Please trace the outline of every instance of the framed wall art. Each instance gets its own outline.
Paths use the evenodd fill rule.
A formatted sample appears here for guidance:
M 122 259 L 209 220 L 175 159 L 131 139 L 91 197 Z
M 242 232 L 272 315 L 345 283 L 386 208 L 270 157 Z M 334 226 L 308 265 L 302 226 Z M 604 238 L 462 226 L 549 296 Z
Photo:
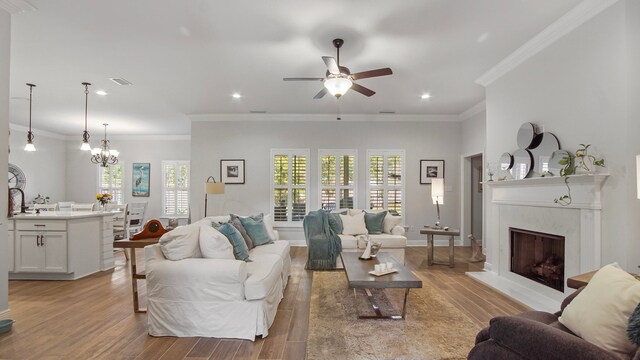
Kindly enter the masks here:
M 445 164 L 445 160 L 420 160 L 420 184 L 431 184 L 433 178 L 444 178 Z
M 221 181 L 225 184 L 245 184 L 245 159 L 231 159 L 229 160 L 220 160 L 220 175 Z
M 150 163 L 133 163 L 132 167 L 132 196 L 137 197 L 150 197 Z

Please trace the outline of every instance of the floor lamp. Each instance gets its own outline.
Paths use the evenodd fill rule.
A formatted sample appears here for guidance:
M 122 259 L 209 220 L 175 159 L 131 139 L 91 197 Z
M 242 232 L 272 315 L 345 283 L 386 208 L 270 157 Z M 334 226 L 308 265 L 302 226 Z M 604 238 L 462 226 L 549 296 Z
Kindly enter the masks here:
M 205 183 L 205 200 L 204 217 L 208 216 L 207 215 L 207 207 L 208 195 L 211 194 L 224 194 L 224 183 L 220 182 L 216 182 L 214 177 L 210 175 Z
M 437 221 L 435 224 L 434 229 L 443 229 L 440 225 L 440 212 L 439 205 L 444 204 L 443 200 L 444 196 L 444 178 L 433 178 L 431 185 L 431 195 L 433 203 L 437 208 Z

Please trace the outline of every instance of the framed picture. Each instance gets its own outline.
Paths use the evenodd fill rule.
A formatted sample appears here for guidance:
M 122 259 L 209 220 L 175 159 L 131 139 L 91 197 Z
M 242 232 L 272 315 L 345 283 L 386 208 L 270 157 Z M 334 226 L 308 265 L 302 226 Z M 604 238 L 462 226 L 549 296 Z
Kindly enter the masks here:
M 227 184 L 245 184 L 245 160 L 241 159 L 234 159 L 230 160 L 220 160 L 220 167 L 221 175 L 220 173 L 221 182 Z
M 150 163 L 133 163 L 132 176 L 132 196 L 137 197 L 150 197 Z
M 444 178 L 445 162 L 444 160 L 420 160 L 420 184 L 431 184 L 433 178 Z

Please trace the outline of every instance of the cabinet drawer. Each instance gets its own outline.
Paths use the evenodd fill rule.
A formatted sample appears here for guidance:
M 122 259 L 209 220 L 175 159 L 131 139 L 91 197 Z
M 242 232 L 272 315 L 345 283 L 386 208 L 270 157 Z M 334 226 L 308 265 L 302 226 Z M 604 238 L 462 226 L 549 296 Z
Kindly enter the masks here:
M 29 231 L 66 231 L 66 221 L 46 220 L 16 220 L 15 223 L 16 230 Z

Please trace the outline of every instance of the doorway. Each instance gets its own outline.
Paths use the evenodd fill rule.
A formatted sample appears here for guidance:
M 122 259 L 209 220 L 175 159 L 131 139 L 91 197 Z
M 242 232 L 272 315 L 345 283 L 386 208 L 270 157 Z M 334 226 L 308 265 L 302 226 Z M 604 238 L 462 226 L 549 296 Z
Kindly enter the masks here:
M 481 243 L 483 238 L 483 211 L 484 207 L 483 202 L 483 153 L 474 153 L 461 156 L 461 187 L 462 191 L 461 212 L 461 240 L 465 246 L 471 246 L 468 235 L 473 234 L 476 239 Z
M 472 156 L 470 163 L 471 169 L 471 188 L 469 192 L 471 194 L 470 198 L 471 216 L 471 234 L 473 234 L 480 243 L 482 243 L 483 225 L 483 182 L 482 184 L 483 176 L 483 155 Z

